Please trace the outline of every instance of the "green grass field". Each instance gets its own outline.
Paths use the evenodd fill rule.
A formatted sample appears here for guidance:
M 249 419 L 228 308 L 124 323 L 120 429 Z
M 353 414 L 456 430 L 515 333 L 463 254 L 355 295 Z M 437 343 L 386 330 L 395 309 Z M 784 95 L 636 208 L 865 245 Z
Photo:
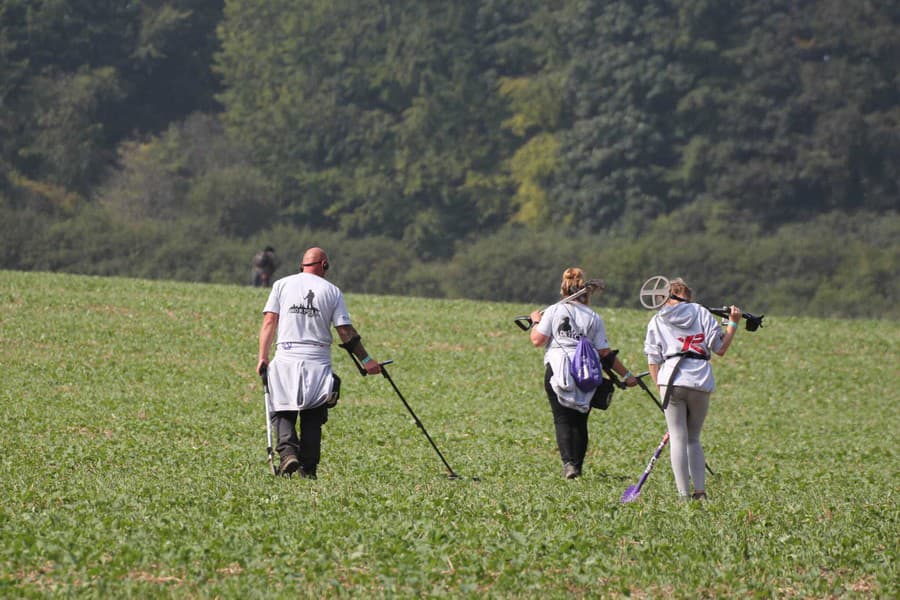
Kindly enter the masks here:
M 742 329 L 727 356 L 713 361 L 719 385 L 703 435 L 708 462 L 717 474 L 708 480 L 709 503 L 679 502 L 666 450 L 636 503 L 620 504 L 624 489 L 636 481 L 665 430 L 663 416 L 639 388 L 616 392 L 611 410 L 590 415 L 591 443 L 583 479 L 563 480 L 542 382 L 541 354 L 512 322 L 535 307 L 509 304 L 348 295 L 348 306 L 367 347 L 378 360 L 393 359 L 391 375 L 461 480 L 449 481 L 439 458 L 383 377 L 359 378 L 344 351 L 334 347 L 335 370 L 344 378 L 343 396 L 325 428 L 319 480 L 278 479 L 268 472 L 262 388 L 253 371 L 265 289 L 0 271 L 0 486 L 0 597 L 472 597 L 647 597 L 897 598 L 898 594 L 898 468 L 900 328 L 895 321 L 840 321 L 767 315 L 765 328 L 751 334 Z M 647 310 L 604 310 L 600 305 L 612 345 L 635 372 L 647 368 L 641 350 Z

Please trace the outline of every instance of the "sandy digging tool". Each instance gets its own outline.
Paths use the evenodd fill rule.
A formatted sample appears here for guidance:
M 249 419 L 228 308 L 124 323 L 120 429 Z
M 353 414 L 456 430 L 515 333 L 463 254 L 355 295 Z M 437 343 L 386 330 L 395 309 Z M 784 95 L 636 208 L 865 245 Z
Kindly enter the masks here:
M 591 279 L 585 283 L 585 286 L 580 290 L 560 300 L 559 303 L 562 303 L 576 299 L 586 294 L 591 293 L 596 289 L 603 291 L 605 288 L 605 282 L 601 279 Z M 514 319 L 515 324 L 524 331 L 528 331 L 533 325 L 530 315 L 524 315 Z M 543 313 L 546 308 L 540 311 Z

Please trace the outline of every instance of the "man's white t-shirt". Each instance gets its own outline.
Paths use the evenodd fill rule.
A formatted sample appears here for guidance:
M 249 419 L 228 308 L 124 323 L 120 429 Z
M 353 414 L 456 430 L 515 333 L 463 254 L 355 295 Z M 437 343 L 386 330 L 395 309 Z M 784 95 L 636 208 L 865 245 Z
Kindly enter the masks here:
M 351 324 L 350 316 L 340 289 L 322 277 L 308 273 L 298 273 L 278 280 L 274 283 L 263 312 L 271 312 L 279 315 L 276 339 L 278 343 L 318 344 L 330 346 L 333 340 L 331 328 Z
M 315 409 L 326 402 L 333 390 L 330 346 L 333 340 L 330 326 L 350 325 L 351 322 L 341 290 L 323 278 L 309 273 L 300 273 L 280 279 L 274 283 L 263 312 L 278 314 L 277 339 L 278 349 L 268 369 L 270 411 L 291 411 Z

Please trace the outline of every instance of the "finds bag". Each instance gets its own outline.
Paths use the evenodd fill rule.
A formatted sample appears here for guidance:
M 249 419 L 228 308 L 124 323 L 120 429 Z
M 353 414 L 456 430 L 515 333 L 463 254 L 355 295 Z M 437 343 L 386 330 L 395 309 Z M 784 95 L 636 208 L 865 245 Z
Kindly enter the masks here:
M 611 404 L 613 393 L 615 389 L 613 382 L 609 379 L 603 379 L 602 383 L 598 385 L 591 399 L 590 404 L 592 408 L 596 408 L 602 410 L 607 410 Z
M 599 386 L 603 383 L 602 366 L 597 352 L 590 341 L 586 336 L 582 336 L 579 341 L 572 359 L 570 362 L 570 372 L 578 388 L 584 392 L 590 392 Z

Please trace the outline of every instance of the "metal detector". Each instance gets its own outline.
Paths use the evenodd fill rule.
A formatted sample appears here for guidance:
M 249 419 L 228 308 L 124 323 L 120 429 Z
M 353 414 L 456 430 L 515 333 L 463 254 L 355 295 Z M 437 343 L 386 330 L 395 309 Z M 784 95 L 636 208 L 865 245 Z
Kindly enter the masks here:
M 672 295 L 670 289 L 670 282 L 665 276 L 657 275 L 646 280 L 640 289 L 639 296 L 641 304 L 645 309 L 656 310 L 663 306 Z M 743 312 L 742 317 L 745 321 L 746 330 L 752 332 L 762 327 L 765 314 L 757 316 L 747 312 Z M 730 313 L 729 307 L 714 308 L 698 303 L 713 315 L 725 318 L 729 317 Z
M 591 279 L 585 283 L 584 287 L 578 291 L 558 301 L 561 303 L 576 299 L 586 294 L 591 293 L 596 289 L 603 291 L 605 288 L 605 282 L 601 279 Z M 524 331 L 528 331 L 533 325 L 530 315 L 524 315 L 514 319 L 515 324 Z M 542 315 L 547 308 L 541 310 Z
M 422 423 L 390 376 L 385 366 L 394 362 L 391 359 L 380 363 L 382 376 L 389 381 L 390 384 L 402 402 L 437 454 L 448 472 L 447 477 L 451 480 L 457 480 L 461 478 L 452 468 L 431 437 Z M 368 373 L 353 353 L 349 348 L 345 348 L 348 352 L 361 375 L 365 377 Z M 472 477 L 472 481 L 479 481 L 479 477 Z
M 665 414 L 665 410 L 662 404 L 643 381 L 643 378 L 650 374 L 648 372 L 645 372 L 634 375 L 639 385 L 655 403 L 661 411 Z M 706 461 L 704 466 L 710 475 L 716 475 Z
M 270 397 L 267 376 L 267 370 L 264 366 L 261 372 L 261 377 L 264 390 L 265 414 L 266 419 L 267 441 L 267 448 L 268 462 L 274 475 L 278 476 L 278 471 L 274 463 L 274 457 L 272 439 L 272 431 L 270 409 L 269 410 L 270 402 L 269 404 Z

